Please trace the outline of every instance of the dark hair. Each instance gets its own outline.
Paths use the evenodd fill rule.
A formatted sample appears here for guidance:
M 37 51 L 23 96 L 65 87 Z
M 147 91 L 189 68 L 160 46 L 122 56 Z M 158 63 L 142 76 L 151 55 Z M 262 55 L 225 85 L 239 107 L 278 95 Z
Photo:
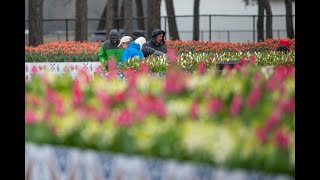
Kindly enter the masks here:
M 290 49 L 286 46 L 281 45 L 277 47 L 276 51 L 282 52 L 286 53 L 290 51 Z

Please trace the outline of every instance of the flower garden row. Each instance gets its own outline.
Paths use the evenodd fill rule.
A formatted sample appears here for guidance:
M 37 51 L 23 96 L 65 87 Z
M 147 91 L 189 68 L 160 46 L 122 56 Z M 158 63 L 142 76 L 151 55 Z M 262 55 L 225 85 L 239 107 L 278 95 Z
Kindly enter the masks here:
M 240 67 L 232 69 L 226 69 L 222 76 L 217 76 L 211 69 L 198 68 L 193 74 L 178 70 L 171 66 L 167 69 L 166 76 L 149 76 L 146 63 L 143 63 L 138 71 L 129 68 L 123 71 L 127 79 L 123 82 L 116 77 L 116 68 L 112 65 L 106 79 L 98 76 L 91 79 L 85 71 L 81 71 L 76 80 L 72 80 L 68 74 L 62 79 L 50 74 L 45 74 L 34 77 L 33 81 L 26 83 L 26 142 L 58 144 L 99 150 L 191 161 L 230 168 L 241 168 L 293 175 L 295 167 L 294 134 L 295 89 L 294 85 L 295 77 L 291 67 L 281 66 L 275 67 L 273 73 L 268 75 L 263 74 L 258 67 L 251 63 L 244 64 Z
M 275 51 L 278 41 L 275 39 L 269 39 L 265 42 L 232 43 L 195 41 L 167 41 L 168 50 L 175 52 L 179 60 L 184 63 L 180 65 L 182 66 L 186 64 L 194 64 L 206 60 L 208 64 L 212 63 L 229 61 L 230 60 L 249 59 L 253 57 L 259 62 L 259 65 L 272 65 L 285 64 L 294 65 L 295 53 L 294 54 L 295 46 L 295 39 L 289 39 L 291 52 L 287 54 L 280 53 Z M 25 62 L 85 62 L 83 61 L 94 62 L 100 61 L 98 59 L 97 53 L 102 43 L 88 42 L 83 43 L 77 42 L 53 42 L 40 45 L 36 47 L 25 47 Z

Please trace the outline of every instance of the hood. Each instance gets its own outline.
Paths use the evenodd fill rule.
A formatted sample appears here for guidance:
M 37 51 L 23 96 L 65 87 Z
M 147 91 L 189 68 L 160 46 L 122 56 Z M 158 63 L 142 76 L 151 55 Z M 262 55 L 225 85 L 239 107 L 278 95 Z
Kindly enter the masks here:
M 164 38 L 165 36 L 165 31 L 158 29 L 156 29 L 152 31 L 151 39 L 152 38 L 153 38 L 160 34 L 163 34 Z
M 140 49 L 140 45 L 139 44 L 134 42 L 133 40 L 128 46 L 128 48 L 131 47 L 137 49 L 141 50 Z
M 140 45 L 140 49 L 141 49 L 143 44 L 146 43 L 146 39 L 144 37 L 141 37 L 137 38 L 134 42 Z
M 118 39 L 119 41 L 119 34 L 117 30 L 116 29 L 112 29 L 109 34 L 109 39 Z

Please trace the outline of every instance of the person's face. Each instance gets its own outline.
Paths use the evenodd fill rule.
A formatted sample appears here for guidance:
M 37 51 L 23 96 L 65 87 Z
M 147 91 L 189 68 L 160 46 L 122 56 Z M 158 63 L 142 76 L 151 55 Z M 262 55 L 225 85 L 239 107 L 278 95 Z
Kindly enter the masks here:
M 111 41 L 113 44 L 117 43 L 117 39 L 111 39 Z
M 155 40 L 158 45 L 162 40 L 163 38 L 163 34 L 158 34 L 160 35 L 157 35 Z
M 126 43 L 122 43 L 121 46 L 124 50 L 125 49 L 128 47 L 128 44 Z

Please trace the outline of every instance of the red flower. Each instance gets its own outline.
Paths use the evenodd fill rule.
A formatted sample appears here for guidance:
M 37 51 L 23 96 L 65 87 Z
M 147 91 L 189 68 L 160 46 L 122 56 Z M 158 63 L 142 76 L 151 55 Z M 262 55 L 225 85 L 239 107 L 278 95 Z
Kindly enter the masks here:
M 265 129 L 261 127 L 262 128 L 258 128 L 255 130 L 255 134 L 259 141 L 259 142 L 263 144 L 266 143 L 267 139 L 267 133 Z
M 74 81 L 74 82 L 72 86 L 72 104 L 75 106 L 81 103 L 83 99 L 83 93 L 80 87 L 80 83 L 77 79 L 75 80 Z
M 201 74 L 204 74 L 206 71 L 206 64 L 204 62 L 200 62 L 197 67 L 197 71 Z
M 267 119 L 265 124 L 265 128 L 268 132 L 269 131 L 275 127 L 276 125 L 280 120 L 281 116 L 280 111 L 276 110 L 271 113 L 271 114 Z
M 32 124 L 36 122 L 37 121 L 37 117 L 34 112 L 30 111 L 27 111 L 26 109 L 25 114 L 25 123 L 28 124 Z
M 191 106 L 190 115 L 192 118 L 193 119 L 197 119 L 198 117 L 199 106 L 199 102 L 195 101 L 196 102 L 193 102 Z
M 289 134 L 284 133 L 284 132 L 279 129 L 279 130 L 276 131 L 275 136 L 275 141 L 277 145 L 281 148 L 286 149 L 288 149 L 289 143 Z
M 128 109 L 124 109 L 120 111 L 116 118 L 116 123 L 120 125 L 127 126 L 131 125 L 133 121 L 132 115 L 130 111 Z
M 248 107 L 250 108 L 254 107 L 256 103 L 260 100 L 261 96 L 261 91 L 259 86 L 254 86 L 256 87 L 253 87 L 247 99 L 247 103 L 246 101 Z
M 207 108 L 210 115 L 212 115 L 212 114 L 220 112 L 222 108 L 222 101 L 220 99 L 216 98 L 217 99 L 213 99 L 208 102 Z
M 242 100 L 240 96 L 238 95 L 237 95 L 233 97 L 230 107 L 230 111 L 229 112 L 231 117 L 232 117 L 236 116 L 239 112 L 241 107 Z

